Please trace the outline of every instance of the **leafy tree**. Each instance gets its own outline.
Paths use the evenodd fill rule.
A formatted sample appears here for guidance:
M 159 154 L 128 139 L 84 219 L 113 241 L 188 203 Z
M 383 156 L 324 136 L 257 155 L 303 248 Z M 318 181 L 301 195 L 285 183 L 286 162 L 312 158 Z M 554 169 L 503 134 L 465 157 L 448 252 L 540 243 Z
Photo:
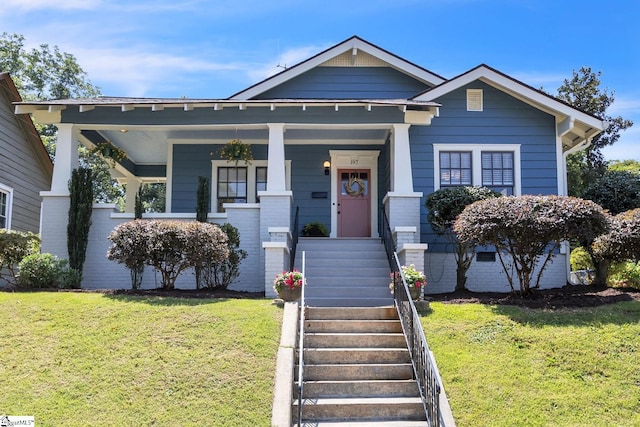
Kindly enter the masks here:
M 165 212 L 166 200 L 166 183 L 148 183 L 141 186 L 141 197 L 144 209 L 143 210 L 144 212 L 153 213 L 160 213 Z
M 61 52 L 57 46 L 51 47 L 47 44 L 42 44 L 37 48 L 26 50 L 24 46 L 25 39 L 22 35 L 5 33 L 0 34 L 0 70 L 11 74 L 23 98 L 29 100 L 37 100 L 60 99 L 75 97 L 97 97 L 100 93 L 99 89 L 91 84 L 86 73 L 80 66 L 74 56 L 68 53 Z
M 581 110 L 596 116 L 609 124 L 609 128 L 591 140 L 591 144 L 584 152 L 576 153 L 570 156 L 567 163 L 569 182 L 569 195 L 581 196 L 584 185 L 606 170 L 606 163 L 600 149 L 615 143 L 620 138 L 620 132 L 632 126 L 633 122 L 620 116 L 612 117 L 606 114 L 607 109 L 613 104 L 615 97 L 614 93 L 605 88 L 604 90 L 600 88 L 600 82 L 601 71 L 595 72 L 589 67 L 583 67 L 578 71 L 573 71 L 572 79 L 565 79 L 562 86 L 558 90 L 558 98 Z
M 542 274 L 563 240 L 570 240 L 574 239 L 591 244 L 596 237 L 608 230 L 608 219 L 602 208 L 594 202 L 571 197 L 557 196 L 508 196 L 510 197 L 491 198 L 473 203 L 460 214 L 454 225 L 454 230 L 461 241 L 469 241 L 479 245 L 494 245 L 504 271 L 511 287 L 515 291 L 515 279 L 517 279 L 520 293 L 526 294 L 539 287 Z
M 591 182 L 585 187 L 583 197 L 597 203 L 612 214 L 615 215 L 631 209 L 640 208 L 640 173 L 623 170 L 614 170 L 608 169 L 602 175 Z
M 471 240 L 462 242 L 458 240 L 453 229 L 453 225 L 457 217 L 466 207 L 474 202 L 492 197 L 498 197 L 502 195 L 485 187 L 466 186 L 440 189 L 428 195 L 425 202 L 425 206 L 428 210 L 427 218 L 436 233 L 445 237 L 455 247 L 455 257 L 457 265 L 457 273 L 456 290 L 464 290 L 467 278 L 466 274 L 475 255 L 476 247 Z
M 608 169 L 614 171 L 623 171 L 639 173 L 640 175 L 640 163 L 636 160 L 629 159 L 624 161 L 616 160 L 610 161 L 608 165 Z
M 57 46 L 51 47 L 47 44 L 42 44 L 38 47 L 27 50 L 24 45 L 25 39 L 22 35 L 4 33 L 0 35 L 0 71 L 9 72 L 24 100 L 43 100 L 79 97 L 91 98 L 100 95 L 100 90 L 89 81 L 87 73 L 81 68 L 74 56 L 68 53 L 61 52 Z M 116 202 L 123 199 L 124 193 L 123 188 L 109 175 L 109 166 L 98 156 L 81 147 L 79 153 L 80 165 L 85 168 L 91 168 L 94 172 L 94 193 L 97 202 Z M 57 140 L 57 127 L 53 125 L 34 123 L 52 160 L 55 160 L 55 148 Z

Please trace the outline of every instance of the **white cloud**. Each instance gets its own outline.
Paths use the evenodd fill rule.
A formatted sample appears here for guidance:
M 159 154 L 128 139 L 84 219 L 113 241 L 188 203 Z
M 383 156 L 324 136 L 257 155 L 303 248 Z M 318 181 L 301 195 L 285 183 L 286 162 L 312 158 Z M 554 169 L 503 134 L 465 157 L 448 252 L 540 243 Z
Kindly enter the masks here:
M 515 72 L 510 74 L 516 79 L 535 88 L 539 88 L 541 87 L 548 93 L 555 95 L 557 92 L 557 88 L 561 86 L 566 76 L 562 74 L 558 73 L 528 72 Z
M 175 81 L 193 73 L 241 72 L 250 68 L 246 65 L 235 63 L 218 63 L 185 56 L 175 56 L 164 53 L 154 53 L 147 49 L 139 51 L 132 49 L 79 49 L 75 50 L 76 56 L 93 83 L 101 87 L 104 95 L 130 96 L 134 97 L 155 96 L 169 96 L 161 93 L 162 87 L 175 86 Z M 178 96 L 197 96 L 197 94 L 182 94 Z M 116 89 L 119 93 L 112 93 Z
M 304 46 L 306 47 L 295 48 L 287 50 L 276 57 L 272 63 L 265 64 L 259 68 L 248 69 L 248 75 L 253 82 L 257 82 L 281 72 L 285 69 L 295 65 L 315 54 L 325 49 L 327 47 L 311 46 Z
M 28 12 L 40 10 L 89 10 L 94 9 L 100 5 L 101 0 L 57 0 L 53 1 L 49 0 L 4 0 L 2 7 L 0 10 L 0 14 L 7 14 L 18 11 L 21 12 Z
M 632 98 L 624 96 L 620 96 L 616 95 L 613 104 L 609 108 L 607 112 L 609 115 L 614 116 L 620 115 L 625 118 L 630 114 L 635 114 L 636 116 L 640 116 L 640 98 Z M 637 124 L 640 126 L 640 123 Z

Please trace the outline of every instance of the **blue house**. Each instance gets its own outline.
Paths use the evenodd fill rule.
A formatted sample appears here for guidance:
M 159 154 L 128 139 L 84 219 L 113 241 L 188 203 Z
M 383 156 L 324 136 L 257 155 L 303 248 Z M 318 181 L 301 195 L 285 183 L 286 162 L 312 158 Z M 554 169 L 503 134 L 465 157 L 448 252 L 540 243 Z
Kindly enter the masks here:
M 589 145 L 591 139 L 605 128 L 603 121 L 483 64 L 449 80 L 355 36 L 225 99 L 202 99 L 98 98 L 15 103 L 16 113 L 31 113 L 38 122 L 57 124 L 59 133 L 52 189 L 42 193 L 44 214 L 42 249 L 66 258 L 67 183 L 77 162 L 77 144 L 92 147 L 107 140 L 126 151 L 128 158 L 113 165 L 112 175 L 127 187 L 126 212 L 114 212 L 114 205 L 95 205 L 83 287 L 122 287 L 130 281 L 126 268 L 106 260 L 107 234 L 119 223 L 132 219 L 135 193 L 143 183 L 166 182 L 166 213 L 146 216 L 194 220 L 198 176 L 211 178 L 210 222 L 230 222 L 239 229 L 242 247 L 249 253 L 233 289 L 271 293 L 273 275 L 286 268 L 295 211 L 298 207 L 300 225 L 318 221 L 326 225 L 332 238 L 379 238 L 379 223 L 385 211 L 403 262 L 411 262 L 428 271 L 428 292 L 448 292 L 455 288 L 455 262 L 449 246 L 434 235 L 426 219 L 424 197 L 439 188 L 460 185 L 484 185 L 507 194 L 566 194 L 566 156 Z M 472 264 L 467 285 L 472 290 L 509 291 L 499 265 L 490 259 Z M 236 138 L 251 147 L 254 160 L 249 164 L 229 162 L 219 156 L 219 149 Z M 544 276 L 542 287 L 564 286 L 568 278 L 568 255 L 563 249 Z M 192 286 L 193 278 L 184 276 L 177 286 Z M 152 274 L 145 275 L 145 286 L 154 287 Z

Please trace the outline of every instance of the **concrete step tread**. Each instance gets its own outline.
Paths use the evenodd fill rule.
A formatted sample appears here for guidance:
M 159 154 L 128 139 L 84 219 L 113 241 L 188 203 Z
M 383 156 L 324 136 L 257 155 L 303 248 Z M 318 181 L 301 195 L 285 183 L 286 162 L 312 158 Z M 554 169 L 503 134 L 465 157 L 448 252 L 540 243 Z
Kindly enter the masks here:
M 303 405 L 311 405 L 315 406 L 330 405 L 382 405 L 386 406 L 404 404 L 417 404 L 422 405 L 422 401 L 420 397 L 404 397 L 386 396 L 384 397 L 343 397 L 335 398 L 331 397 L 327 398 L 313 398 L 303 399 Z M 295 403 L 297 406 L 298 402 L 296 399 Z
M 302 427 L 374 427 L 378 426 L 383 427 L 424 427 L 429 425 L 426 421 L 401 421 L 379 420 L 372 420 L 359 422 L 349 421 L 315 421 L 312 420 L 308 421 L 303 421 L 301 424 Z
M 392 301 L 383 306 L 377 307 L 308 307 L 306 318 L 309 320 L 334 320 L 338 321 L 345 320 L 398 320 L 398 315 Z
M 310 336 L 391 336 L 395 337 L 400 336 L 404 336 L 402 332 L 305 332 L 305 337 Z

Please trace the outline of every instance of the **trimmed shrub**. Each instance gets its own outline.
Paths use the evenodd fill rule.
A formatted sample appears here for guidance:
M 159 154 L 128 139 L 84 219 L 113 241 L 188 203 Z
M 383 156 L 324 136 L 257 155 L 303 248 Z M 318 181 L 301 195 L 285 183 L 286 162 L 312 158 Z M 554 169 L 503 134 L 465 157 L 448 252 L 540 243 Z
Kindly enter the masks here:
M 239 248 L 240 244 L 240 238 L 238 229 L 229 223 L 226 223 L 221 226 L 222 231 L 228 236 L 229 257 L 221 262 L 212 264 L 209 270 L 210 276 L 206 282 L 209 287 L 226 289 L 240 274 L 240 264 L 247 256 L 247 252 Z
M 494 197 L 498 197 L 502 195 L 486 187 L 465 186 L 441 189 L 429 194 L 426 199 L 425 205 L 428 210 L 427 219 L 431 224 L 432 228 L 437 234 L 445 237 L 455 247 L 455 257 L 457 265 L 457 271 L 456 290 L 466 290 L 466 274 L 475 256 L 476 246 L 470 241 L 462 241 L 458 240 L 453 230 L 453 225 L 456 219 L 465 208 L 474 202 Z
M 144 263 L 157 269 L 162 274 L 162 289 L 174 289 L 177 277 L 185 270 L 208 262 L 215 263 L 223 262 L 229 255 L 226 235 L 217 225 L 199 222 L 161 221 L 156 220 L 148 221 L 138 220 L 121 224 L 108 236 L 112 243 L 107 253 L 108 258 L 131 267 L 137 265 L 140 259 L 144 259 Z
M 616 215 L 612 220 L 611 227 L 609 232 L 598 237 L 593 244 L 593 250 L 598 257 L 620 262 L 628 260 L 632 260 L 636 262 L 640 261 L 640 209 L 635 209 Z
M 109 234 L 108 238 L 112 243 L 107 252 L 107 259 L 123 264 L 130 269 L 132 289 L 140 289 L 144 267 L 148 257 L 148 244 L 147 239 L 149 238 L 148 225 L 149 221 L 137 219 L 136 220 L 120 224 Z
M 610 282 L 614 287 L 622 287 L 626 288 L 628 287 L 640 289 L 640 264 L 633 262 L 624 262 L 626 263 L 621 263 L 611 269 L 616 271 L 611 275 Z
M 587 251 L 581 246 L 572 250 L 570 256 L 570 266 L 573 271 L 580 270 L 592 270 L 594 267 L 591 257 Z
M 482 245 L 494 245 L 511 288 L 515 291 L 515 279 L 517 279 L 520 293 L 526 294 L 539 287 L 542 274 L 563 240 L 574 240 L 591 243 L 595 238 L 608 230 L 608 218 L 603 209 L 594 202 L 571 197 L 559 196 L 508 196 L 510 197 L 493 198 L 473 203 L 463 211 L 455 222 L 454 229 L 460 240 Z M 506 259 L 503 254 L 507 254 L 511 260 Z M 537 266 L 539 272 L 534 276 Z
M 82 277 L 78 271 L 69 267 L 67 260 L 59 258 L 49 253 L 37 253 L 26 256 L 19 264 L 20 271 L 17 277 L 17 283 L 19 287 L 26 288 L 78 288 Z
M 22 259 L 31 254 L 38 252 L 40 240 L 37 235 L 29 232 L 21 232 L 3 229 L 0 229 L 0 278 L 4 279 L 10 285 L 16 286 L 17 282 L 17 277 L 18 271 L 16 268 Z M 2 274 L 5 268 L 8 274 Z

